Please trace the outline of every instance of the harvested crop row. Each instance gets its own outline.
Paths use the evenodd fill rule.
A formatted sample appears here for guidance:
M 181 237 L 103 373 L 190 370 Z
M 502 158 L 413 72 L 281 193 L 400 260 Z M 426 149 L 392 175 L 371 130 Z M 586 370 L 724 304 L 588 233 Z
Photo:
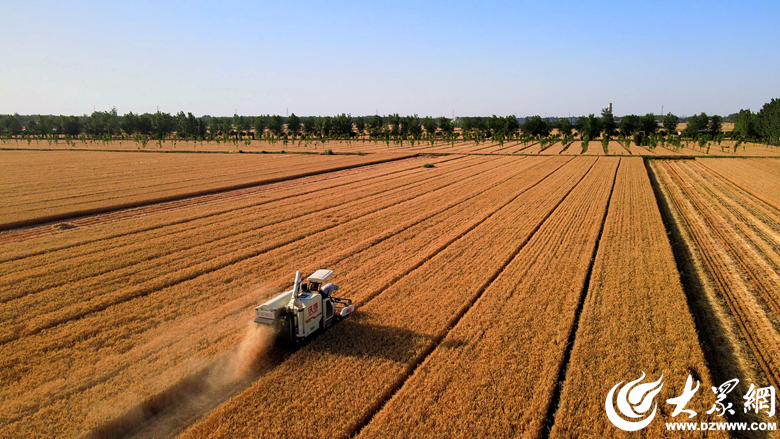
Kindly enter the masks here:
M 708 206 L 713 204 L 711 199 L 704 199 L 692 189 L 690 177 L 679 162 L 652 162 L 652 168 L 658 177 L 664 197 L 676 221 L 690 239 L 689 246 L 705 271 L 702 276 L 710 280 L 705 292 L 709 296 L 726 302 L 745 342 L 749 347 L 755 360 L 765 375 L 768 382 L 777 387 L 780 380 L 780 341 L 780 334 L 772 322 L 771 315 L 762 304 L 754 289 L 747 281 L 748 275 L 740 269 L 740 261 L 749 256 L 746 252 L 734 251 L 744 244 L 729 241 L 735 239 L 733 235 L 724 235 L 720 229 L 728 224 L 723 218 L 718 216 Z
M 333 239 L 340 239 L 346 243 L 354 236 L 334 230 L 331 236 L 313 236 L 289 246 L 289 250 L 279 249 L 193 281 L 153 294 L 134 303 L 128 303 L 86 318 L 84 322 L 72 322 L 52 330 L 47 337 L 34 336 L 40 341 L 53 340 L 60 347 L 67 347 L 68 339 L 76 341 L 77 350 L 61 349 L 61 355 L 49 348 L 46 356 L 31 360 L 17 355 L 9 359 L 9 364 L 38 362 L 27 376 L 62 376 L 65 370 L 72 379 L 57 386 L 63 387 L 56 394 L 73 394 L 64 401 L 54 403 L 25 421 L 33 425 L 59 425 L 63 422 L 57 420 L 58 407 L 68 407 L 72 411 L 86 413 L 85 401 L 120 394 L 129 386 L 137 393 L 154 393 L 155 386 L 164 386 L 165 382 L 154 384 L 152 377 L 169 368 L 187 371 L 188 360 L 198 356 L 198 343 L 211 347 L 233 343 L 235 337 L 222 340 L 225 332 L 234 333 L 242 327 L 244 320 L 236 317 L 263 297 L 246 293 L 254 282 L 279 281 L 281 275 L 289 275 L 288 259 L 292 257 L 306 265 L 316 266 L 322 259 L 321 252 L 334 243 Z M 456 221 L 430 230 L 434 239 L 445 237 L 458 227 L 458 217 L 469 218 L 485 209 L 494 209 L 493 204 L 474 198 L 484 206 L 475 211 L 465 205 L 457 216 L 441 212 L 439 221 Z M 381 248 L 367 259 L 389 276 L 394 275 L 393 268 L 379 258 L 385 249 Z M 24 413 L 35 407 L 35 401 L 29 401 L 27 407 L 7 408 L 4 413 Z M 395 244 L 399 246 L 412 245 L 408 253 L 413 254 L 414 244 L 409 238 L 419 235 L 415 231 Z M 504 196 L 512 184 L 508 181 L 490 192 L 497 196 Z M 149 350 L 158 353 L 163 348 L 169 358 L 147 360 Z M 96 366 L 89 362 L 89 358 L 100 351 L 105 359 Z M 160 334 L 181 333 L 181 326 L 187 328 L 188 335 L 180 339 Z M 370 248 L 347 248 L 342 252 L 345 256 L 365 250 L 374 251 Z M 105 418 L 106 413 L 86 416 L 92 424 Z M 41 395 L 41 392 L 14 386 L 16 390 L 28 395 Z M 117 403 L 117 410 L 130 408 L 121 397 Z M 110 325 L 119 318 L 133 325 Z M 377 217 L 377 223 L 392 226 L 393 222 Z M 515 159 L 513 169 L 522 168 L 522 160 Z M 138 382 L 138 377 L 150 377 L 148 382 Z M 118 353 L 106 356 L 106 348 Z M 39 388 L 51 392 L 52 385 Z M 312 252 L 307 251 L 316 243 L 318 247 Z M 158 324 L 172 327 L 163 330 Z M 83 341 L 86 330 L 90 337 Z M 214 303 L 221 304 L 215 312 Z M 360 246 L 374 245 L 370 241 Z M 249 273 L 264 273 L 261 277 Z M 177 310 L 187 310 L 184 316 Z M 162 300 L 167 306 L 157 305 Z M 359 291 L 358 284 L 351 287 Z M 233 332 L 224 331 L 229 326 Z M 32 342 L 31 347 L 40 346 Z
M 3 151 L 3 164 L 5 179 L 0 197 L 0 205 L 5 206 L 0 213 L 0 228 L 7 228 L 35 220 L 102 210 L 228 187 L 260 183 L 272 179 L 287 178 L 389 160 L 402 157 L 398 155 L 336 156 L 239 156 L 216 154 L 189 154 L 185 155 L 165 154 L 154 160 L 138 161 L 139 155 L 148 158 L 149 154 L 91 153 L 88 159 L 83 154 L 70 152 L 31 152 Z M 126 173 L 131 171 L 137 174 L 145 174 L 156 184 L 139 190 L 135 182 L 144 175 L 128 178 Z M 174 160 L 193 161 L 198 165 L 181 172 L 171 165 Z M 44 155 L 56 155 L 59 161 L 42 164 L 36 162 Z M 79 169 L 67 172 L 67 176 L 52 181 L 50 176 L 59 174 L 70 166 Z M 232 169 L 243 169 L 241 177 L 225 173 Z M 122 159 L 121 155 L 131 155 L 130 159 Z M 10 188 L 11 182 L 16 182 L 18 187 Z M 108 174 L 108 180 L 101 178 L 101 174 Z M 104 193 L 106 186 L 111 188 L 110 193 Z M 82 165 L 81 160 L 90 160 Z M 283 171 L 272 171 L 281 167 Z
M 746 280 L 761 299 L 762 303 L 776 317 L 780 317 L 780 277 L 778 273 L 780 266 L 780 216 L 776 210 L 754 198 L 711 171 L 695 163 L 682 166 L 693 185 L 687 189 L 692 200 L 707 218 L 717 218 L 708 222 L 731 254 L 741 254 L 745 256 L 736 259 Z M 720 203 L 708 203 L 712 199 L 717 199 Z
M 13 285 L 9 294 L 17 294 L 16 299 L 6 302 L 0 312 L 5 324 L 0 333 L 0 340 L 6 342 L 85 315 L 202 274 L 254 254 L 258 254 L 309 235 L 364 216 L 370 213 L 392 207 L 409 200 L 420 203 L 419 196 L 457 183 L 460 179 L 451 175 L 442 175 L 438 182 L 416 183 L 407 187 L 394 181 L 400 187 L 367 197 L 354 199 L 343 205 L 321 210 L 288 222 L 260 213 L 260 223 L 250 216 L 219 224 L 223 229 L 231 231 L 241 223 L 253 224 L 255 228 L 230 234 L 225 237 L 199 245 L 208 235 L 207 231 L 197 230 L 197 235 L 187 239 L 178 240 L 177 243 L 193 243 L 178 251 L 153 255 L 143 255 L 121 262 L 127 268 L 98 271 L 97 275 L 89 274 L 83 282 L 68 281 L 55 287 L 42 290 L 38 289 L 39 279 L 32 279 L 32 293 L 17 292 Z M 494 167 L 487 163 L 483 165 L 485 173 Z M 98 247 L 96 254 L 99 259 L 104 257 Z M 283 215 L 290 215 L 289 211 L 277 209 Z M 67 294 L 73 291 L 79 291 L 79 295 Z M 30 315 L 31 308 L 36 310 L 35 315 Z M 120 252 L 115 258 L 124 258 Z M 156 248 L 147 250 L 156 253 Z M 330 221 L 320 221 L 324 217 Z
M 732 160 L 710 159 L 698 159 L 696 160 L 748 192 L 752 195 L 780 209 L 780 167 L 777 159 L 750 159 Z
M 591 257 L 607 205 L 619 159 L 600 159 L 593 169 L 565 199 L 487 288 L 479 299 L 403 386 L 362 431 L 358 437 L 485 437 L 538 436 L 541 432 L 571 330 Z
M 484 221 L 364 305 L 358 314 L 324 334 L 258 381 L 249 389 L 221 407 L 187 433 L 183 437 L 225 437 L 229 436 L 276 437 L 291 431 L 301 431 L 312 437 L 344 437 L 354 433 L 404 381 L 416 364 L 426 356 L 476 297 L 492 280 L 504 260 L 512 257 L 564 197 L 581 181 L 593 164 L 594 159 L 582 159 L 570 162 L 554 174 L 521 193 Z M 318 370 L 307 379 L 306 393 L 302 394 L 290 386 L 298 381 L 296 370 Z M 489 255 L 474 250 L 487 241 L 492 242 Z M 312 416 L 290 418 L 289 413 L 304 409 Z M 251 421 L 259 418 L 266 420 L 262 424 Z
M 705 414 L 715 401 L 708 391 L 713 385 L 680 281 L 672 251 L 642 158 L 626 158 L 621 161 L 585 300 L 550 438 L 613 437 L 622 433 L 602 416 L 605 396 L 614 385 L 639 378 L 643 371 L 652 382 L 663 374 L 665 387 L 658 397 L 661 402 L 680 395 L 689 373 L 699 381 L 702 389 L 686 407 L 697 412 L 696 422 L 714 422 L 720 420 L 714 415 Z M 651 437 L 673 437 L 666 431 L 664 422 L 688 421 L 687 414 L 673 418 L 669 411 L 663 409 L 643 433 Z M 696 437 L 690 431 L 676 435 L 682 437 Z

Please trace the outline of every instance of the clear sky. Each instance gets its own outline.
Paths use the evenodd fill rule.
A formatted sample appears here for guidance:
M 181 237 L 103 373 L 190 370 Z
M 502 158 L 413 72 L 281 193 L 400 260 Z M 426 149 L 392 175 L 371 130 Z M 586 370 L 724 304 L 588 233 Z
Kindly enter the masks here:
M 701 112 L 726 115 L 746 107 L 756 111 L 773 98 L 780 98 L 780 2 L 774 1 L 500 1 L 484 2 L 444 1 L 296 1 L 292 2 L 182 1 L 30 1 L 2 0 L 3 23 L 0 27 L 0 113 L 82 114 L 117 107 L 120 113 L 191 110 L 195 115 L 269 114 L 330 115 L 344 112 L 359 115 L 398 113 L 440 116 L 538 115 L 559 116 L 597 113 L 611 101 L 616 115 L 670 112 L 683 116 Z

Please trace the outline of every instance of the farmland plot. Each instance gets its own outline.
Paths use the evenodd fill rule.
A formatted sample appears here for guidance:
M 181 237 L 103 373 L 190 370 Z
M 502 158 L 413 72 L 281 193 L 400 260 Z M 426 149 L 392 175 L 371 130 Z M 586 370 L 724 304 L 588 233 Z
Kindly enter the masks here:
M 421 194 L 407 193 L 408 201 L 337 226 L 257 255 L 252 253 L 216 266 L 202 274 L 117 304 L 3 345 L 8 357 L 3 367 L 6 383 L 13 383 L 17 377 L 28 377 L 6 389 L 7 402 L 5 413 L 11 413 L 5 431 L 18 432 L 22 426 L 73 429 L 97 427 L 133 408 L 141 400 L 152 398 L 181 379 L 205 369 L 204 360 L 235 345 L 246 322 L 242 313 L 270 294 L 268 287 L 290 276 L 290 260 L 300 261 L 302 269 L 315 268 L 325 260 L 339 271 L 338 260 L 378 249 L 374 256 L 359 256 L 365 261 L 376 261 L 374 272 L 382 271 L 389 281 L 423 262 L 425 256 L 474 226 L 471 222 L 475 213 L 495 211 L 494 202 L 507 198 L 528 173 L 534 182 L 563 165 L 568 159 L 476 158 L 453 162 L 461 165 L 437 177 L 454 183 L 435 190 L 435 180 L 427 182 Z M 380 244 L 393 239 L 395 243 L 387 248 L 398 248 L 407 255 L 399 272 L 378 257 L 388 250 Z M 429 238 L 415 229 L 405 234 L 405 228 L 423 227 L 434 240 L 428 244 L 415 245 L 415 240 Z M 63 406 L 78 419 L 85 418 L 80 425 L 60 418 Z M 110 401 L 105 412 L 93 412 L 93 401 Z M 452 200 L 443 206 L 430 209 L 432 199 Z M 48 350 L 46 357 L 23 355 L 31 350 Z M 351 289 L 361 293 L 363 280 L 356 279 Z M 416 170 L 416 179 L 424 179 L 431 170 Z M 201 225 L 192 230 L 203 232 L 210 227 Z M 448 211 L 455 208 L 462 214 L 454 215 Z M 414 261 L 415 250 L 424 250 Z M 225 225 L 216 220 L 215 228 Z M 330 254 L 334 247 L 343 250 Z M 96 364 L 89 359 L 101 358 Z M 430 227 L 439 222 L 443 227 Z
M 722 302 L 731 314 L 724 315 L 725 325 L 737 327 L 738 343 L 747 346 L 752 359 L 763 375 L 761 381 L 777 387 L 780 382 L 780 339 L 777 322 L 780 315 L 780 278 L 778 274 L 780 257 L 780 216 L 776 208 L 762 201 L 724 178 L 707 167 L 693 161 L 655 162 L 651 166 L 657 176 L 663 195 L 703 281 L 703 292 L 715 308 Z
M 0 230 L 42 221 L 105 211 L 185 196 L 197 195 L 220 189 L 231 189 L 397 159 L 405 155 L 392 154 L 353 156 L 285 155 L 181 154 L 160 154 L 101 152 L 82 152 L 0 151 Z
M 402 385 L 407 376 L 447 333 L 447 328 L 457 321 L 495 277 L 502 266 L 511 259 L 562 200 L 587 175 L 596 159 L 584 158 L 571 162 L 549 177 L 523 190 L 510 202 L 416 269 L 363 305 L 359 314 L 318 338 L 254 384 L 251 388 L 221 407 L 187 433 L 184 437 L 221 437 L 233 434 L 266 437 L 286 434 L 289 428 L 315 436 L 343 437 L 356 432 L 398 387 Z M 308 382 L 306 394 L 293 397 L 291 384 L 297 381 L 295 370 L 318 370 Z M 288 412 L 314 406 L 313 416 L 290 419 Z M 473 250 L 488 239 L 492 250 L 487 255 Z M 250 420 L 259 418 L 268 420 L 261 425 Z M 328 413 L 340 413 L 337 417 L 320 416 Z M 458 270 L 467 265 L 471 270 Z

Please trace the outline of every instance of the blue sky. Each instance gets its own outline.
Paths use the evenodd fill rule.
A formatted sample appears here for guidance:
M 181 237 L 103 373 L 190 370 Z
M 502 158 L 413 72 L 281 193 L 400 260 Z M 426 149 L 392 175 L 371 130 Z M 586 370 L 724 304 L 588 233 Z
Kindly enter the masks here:
M 671 112 L 682 116 L 704 111 L 724 115 L 746 107 L 758 111 L 764 103 L 780 96 L 780 4 L 776 2 L 665 1 L 527 2 L 398 1 L 390 2 L 320 1 L 277 2 L 190 1 L 158 3 L 153 1 L 47 2 L 3 0 L 4 22 L 0 29 L 0 113 L 82 114 L 117 107 L 120 113 L 185 110 L 198 115 L 267 114 L 330 115 L 343 112 L 358 115 L 398 113 L 436 116 L 510 114 L 560 116 L 597 113 L 611 101 L 617 115 Z

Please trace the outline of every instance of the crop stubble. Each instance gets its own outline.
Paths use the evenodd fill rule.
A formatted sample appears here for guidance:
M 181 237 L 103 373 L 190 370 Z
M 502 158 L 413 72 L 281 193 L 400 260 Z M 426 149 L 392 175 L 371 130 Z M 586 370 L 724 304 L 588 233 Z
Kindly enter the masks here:
M 702 270 L 701 276 L 706 280 L 704 293 L 714 302 L 725 302 L 737 327 L 742 341 L 747 345 L 765 380 L 777 388 L 780 378 L 780 335 L 778 331 L 778 294 L 780 282 L 776 271 L 780 257 L 777 246 L 780 241 L 777 232 L 780 219 L 777 210 L 727 181 L 707 168 L 691 161 L 653 163 L 652 168 L 658 177 L 663 195 L 685 236 L 688 245 Z

